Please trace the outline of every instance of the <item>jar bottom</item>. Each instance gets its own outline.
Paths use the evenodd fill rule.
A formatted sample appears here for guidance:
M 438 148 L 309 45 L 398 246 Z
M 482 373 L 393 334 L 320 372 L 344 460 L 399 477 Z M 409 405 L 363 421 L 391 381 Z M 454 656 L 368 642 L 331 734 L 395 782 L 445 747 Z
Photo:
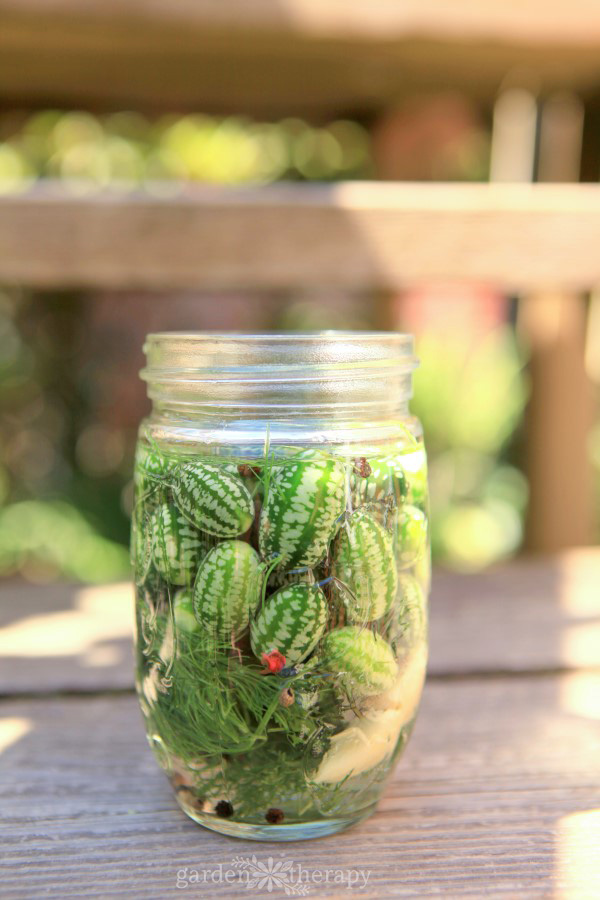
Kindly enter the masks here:
M 247 840 L 284 842 L 313 839 L 341 832 L 371 816 L 377 808 L 377 802 L 351 815 L 305 822 L 278 825 L 242 823 L 200 812 L 187 802 L 179 793 L 176 798 L 180 807 L 186 815 L 196 823 L 210 830 L 229 836 Z

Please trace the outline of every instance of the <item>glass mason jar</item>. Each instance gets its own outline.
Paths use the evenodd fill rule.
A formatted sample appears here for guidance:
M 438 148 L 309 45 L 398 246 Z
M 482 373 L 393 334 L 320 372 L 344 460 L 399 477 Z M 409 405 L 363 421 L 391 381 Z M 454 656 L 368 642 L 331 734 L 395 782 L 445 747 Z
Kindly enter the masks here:
M 425 676 L 429 561 L 426 461 L 420 424 L 408 411 L 414 360 L 412 337 L 394 333 L 330 333 L 258 335 L 179 333 L 150 334 L 145 345 L 147 367 L 142 371 L 154 409 L 141 426 L 136 459 L 132 549 L 137 601 L 137 687 L 150 745 L 171 782 L 180 806 L 194 821 L 225 834 L 264 840 L 290 840 L 334 833 L 371 814 L 412 730 Z

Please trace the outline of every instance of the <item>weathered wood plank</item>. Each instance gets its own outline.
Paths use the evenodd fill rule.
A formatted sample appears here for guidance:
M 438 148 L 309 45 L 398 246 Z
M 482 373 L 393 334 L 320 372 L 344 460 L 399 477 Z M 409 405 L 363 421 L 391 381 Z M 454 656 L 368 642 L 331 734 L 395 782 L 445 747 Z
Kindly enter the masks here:
M 491 0 L 484 6 L 470 0 L 461 0 L 450 7 L 442 0 L 407 0 L 401 5 L 375 0 L 367 4 L 360 0 L 331 0 L 326 4 L 313 0 L 255 0 L 251 5 L 242 0 L 176 0 L 153 0 L 152 4 L 139 0 L 91 0 L 83 7 L 75 0 L 0 0 L 0 11 L 8 17 L 28 19 L 42 15 L 57 17 L 75 23 L 93 25 L 121 23 L 126 26 L 135 23 L 145 28 L 175 26 L 208 30 L 225 28 L 244 34 L 253 29 L 270 32 L 277 30 L 323 38 L 341 38 L 353 35 L 364 40 L 387 41 L 390 37 L 427 35 L 438 40 L 451 40 L 460 36 L 478 39 L 492 38 L 506 43 L 543 45 L 556 43 L 568 43 L 578 46 L 600 46 L 600 12 L 594 0 L 577 0 L 570 7 L 545 5 L 541 0 L 530 0 L 525 4 L 500 0 Z
M 596 507 L 594 489 L 595 473 L 588 449 L 596 412 L 594 386 L 586 370 L 585 353 L 587 326 L 587 305 L 584 297 L 554 292 L 522 297 L 519 307 L 520 331 L 528 346 L 531 392 L 525 424 L 526 440 L 524 454 L 530 490 L 528 514 L 527 547 L 533 552 L 553 553 L 566 546 L 592 544 L 596 535 L 595 520 Z
M 174 288 L 269 289 L 312 286 L 357 289 L 404 286 L 424 280 L 454 279 L 491 282 L 506 289 L 587 289 L 600 282 L 600 255 L 597 251 L 597 236 L 600 231 L 600 185 L 552 185 L 355 183 L 332 185 L 280 184 L 258 189 L 182 188 L 172 197 L 108 194 L 77 196 L 52 183 L 20 195 L 0 197 L 0 282 L 20 282 L 38 287 Z
M 343 835 L 315 842 L 263 846 L 228 839 L 200 829 L 181 814 L 145 743 L 134 697 L 5 702 L 0 705 L 0 733 L 6 738 L 0 774 L 2 806 L 0 876 L 4 900 L 26 896 L 69 897 L 171 897 L 182 893 L 176 886 L 177 871 L 186 867 L 215 874 L 215 882 L 189 888 L 192 896 L 249 896 L 246 885 L 218 883 L 220 863 L 229 870 L 234 856 L 255 854 L 262 862 L 282 854 L 310 872 L 359 869 L 371 874 L 362 896 L 377 898 L 396 896 L 478 897 L 501 893 L 518 898 L 596 896 L 600 752 L 597 674 L 428 684 L 416 732 L 375 817 Z M 340 897 L 346 888 L 313 884 L 309 896 Z
M 133 589 L 129 583 L 91 587 L 62 584 L 35 586 L 16 581 L 4 583 L 0 589 L 0 695 L 25 692 L 86 691 L 133 689 Z
M 526 558 L 473 575 L 437 572 L 434 578 L 431 621 L 431 654 L 430 673 L 437 674 L 500 672 L 510 673 L 599 667 L 600 659 L 600 554 L 598 549 L 568 551 L 556 557 Z
M 458 87 L 480 97 L 492 98 L 506 72 L 519 67 L 536 73 L 544 89 L 567 86 L 589 88 L 600 81 L 600 16 L 594 0 L 577 0 L 575 6 L 529 2 L 446 3 L 442 0 L 406 0 L 402 3 L 356 0 L 323 3 L 318 0 L 190 0 L 142 2 L 135 0 L 78 3 L 74 0 L 0 0 L 0 90 L 4 96 L 36 103 L 190 107 L 262 114 L 329 114 L 350 109 L 380 109 L 396 101 L 403 92 L 434 83 Z
M 430 674 L 437 676 L 501 672 L 513 673 L 598 667 L 600 656 L 600 551 L 574 551 L 555 559 L 518 561 L 477 575 L 435 572 L 432 596 Z M 129 584 L 87 588 L 61 584 L 39 587 L 16 582 L 4 584 L 0 589 L 0 694 L 131 689 L 133 685 L 132 628 L 132 590 Z

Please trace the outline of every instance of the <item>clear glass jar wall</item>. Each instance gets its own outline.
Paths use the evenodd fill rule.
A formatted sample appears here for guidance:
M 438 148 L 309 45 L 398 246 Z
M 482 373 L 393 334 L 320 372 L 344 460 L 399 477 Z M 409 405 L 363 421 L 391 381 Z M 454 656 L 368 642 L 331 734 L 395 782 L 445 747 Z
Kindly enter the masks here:
M 171 781 L 179 804 L 192 819 L 214 830 L 250 838 L 290 840 L 335 832 L 371 814 L 413 727 L 426 670 L 429 560 L 426 460 L 419 423 L 408 411 L 414 362 L 411 336 L 385 333 L 330 333 L 303 335 L 217 335 L 192 333 L 149 335 L 146 345 L 147 366 L 143 373 L 153 405 L 152 415 L 141 424 L 136 462 L 132 549 L 136 591 L 137 687 L 151 747 Z

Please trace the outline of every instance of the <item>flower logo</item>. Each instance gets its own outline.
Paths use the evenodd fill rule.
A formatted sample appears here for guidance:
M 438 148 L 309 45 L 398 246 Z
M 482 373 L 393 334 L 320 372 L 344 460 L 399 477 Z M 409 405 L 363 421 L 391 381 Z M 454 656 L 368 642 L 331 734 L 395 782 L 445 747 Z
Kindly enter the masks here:
M 275 860 L 269 856 L 265 862 L 258 860 L 256 856 L 249 857 L 235 857 L 232 862 L 233 866 L 247 872 L 248 874 L 247 888 L 257 888 L 261 890 L 266 890 L 270 893 L 276 889 L 283 889 L 286 895 L 306 895 L 310 889 L 306 883 L 298 883 L 293 880 L 293 860 Z

